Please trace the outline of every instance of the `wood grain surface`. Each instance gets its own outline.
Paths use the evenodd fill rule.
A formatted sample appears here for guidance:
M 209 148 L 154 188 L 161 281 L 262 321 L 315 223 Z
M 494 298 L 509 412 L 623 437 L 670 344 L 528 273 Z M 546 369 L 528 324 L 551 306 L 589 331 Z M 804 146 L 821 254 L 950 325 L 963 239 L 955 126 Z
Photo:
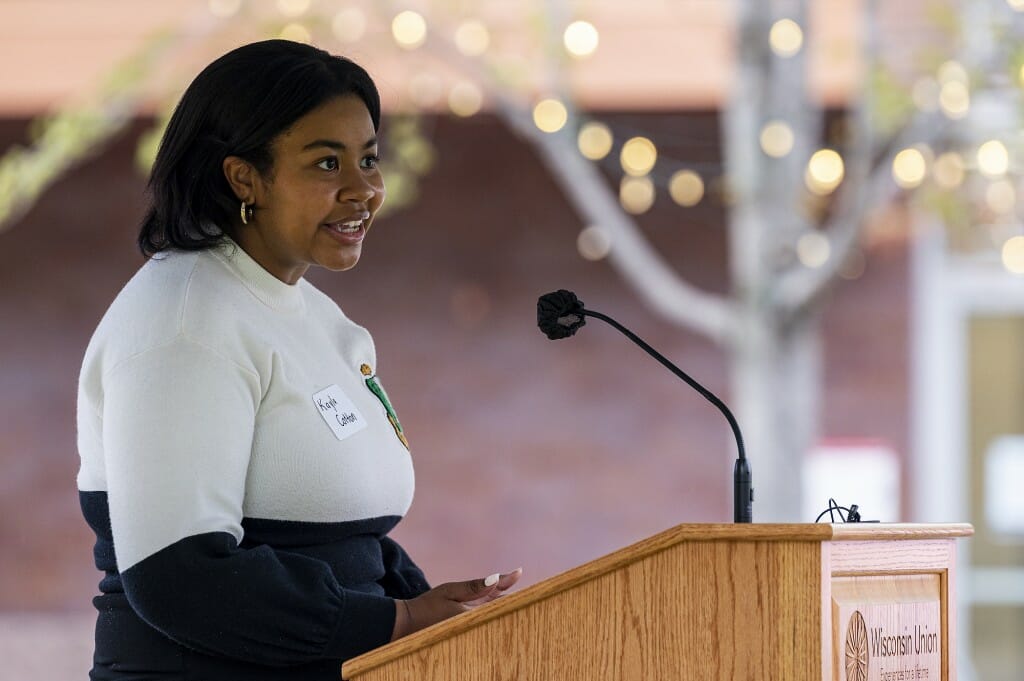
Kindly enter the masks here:
M 634 679 L 832 679 L 831 579 L 834 575 L 918 571 L 938 573 L 948 567 L 954 538 L 970 532 L 969 526 L 878 526 L 857 533 L 829 525 L 682 525 L 415 634 L 345 663 L 342 676 L 353 681 L 433 680 Z

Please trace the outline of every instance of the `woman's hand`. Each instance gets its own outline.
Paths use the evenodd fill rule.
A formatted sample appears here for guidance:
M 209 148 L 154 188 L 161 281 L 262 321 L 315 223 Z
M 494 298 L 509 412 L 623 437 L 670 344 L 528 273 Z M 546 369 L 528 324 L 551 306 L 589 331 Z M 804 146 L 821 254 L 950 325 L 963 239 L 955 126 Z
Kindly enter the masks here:
M 395 600 L 396 616 L 392 639 L 394 640 L 498 598 L 519 580 L 522 573 L 522 567 L 509 573 L 492 575 L 486 578 L 459 582 L 451 582 L 440 585 L 417 597 L 409 600 Z

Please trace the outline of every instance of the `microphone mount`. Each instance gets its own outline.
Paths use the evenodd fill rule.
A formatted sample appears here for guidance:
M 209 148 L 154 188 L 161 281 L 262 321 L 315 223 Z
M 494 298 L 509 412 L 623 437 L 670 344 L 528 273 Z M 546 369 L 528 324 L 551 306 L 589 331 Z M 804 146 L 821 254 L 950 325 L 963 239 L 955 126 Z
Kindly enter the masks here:
M 586 322 L 586 317 L 599 319 L 615 328 L 713 404 L 725 417 L 732 431 L 737 444 L 738 456 L 734 466 L 734 523 L 751 523 L 753 495 L 751 472 L 746 457 L 742 435 L 738 424 L 731 411 L 719 398 L 628 329 L 609 316 L 586 308 L 571 291 L 560 290 L 538 298 L 538 325 L 549 339 L 556 340 L 574 335 Z

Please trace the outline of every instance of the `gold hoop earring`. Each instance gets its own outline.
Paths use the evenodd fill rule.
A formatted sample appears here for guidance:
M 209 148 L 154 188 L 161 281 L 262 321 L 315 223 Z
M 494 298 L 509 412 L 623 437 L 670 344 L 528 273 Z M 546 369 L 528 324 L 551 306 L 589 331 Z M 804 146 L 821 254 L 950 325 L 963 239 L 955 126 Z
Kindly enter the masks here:
M 251 206 L 247 206 L 245 201 L 242 201 L 241 204 L 240 214 L 243 225 L 247 225 L 249 220 L 253 218 L 254 212 L 254 208 Z

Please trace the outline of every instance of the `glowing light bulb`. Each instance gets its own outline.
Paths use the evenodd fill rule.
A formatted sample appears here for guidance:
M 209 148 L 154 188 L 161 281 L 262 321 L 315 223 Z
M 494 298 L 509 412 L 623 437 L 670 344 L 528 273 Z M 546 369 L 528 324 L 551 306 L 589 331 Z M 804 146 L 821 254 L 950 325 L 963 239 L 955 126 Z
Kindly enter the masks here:
M 1019 275 L 1024 275 L 1024 236 L 1014 236 L 1006 241 L 1001 250 L 1001 258 L 1004 266 L 1009 272 Z
M 610 153 L 613 143 L 613 136 L 608 126 L 598 122 L 589 122 L 581 127 L 577 140 L 579 150 L 584 157 L 593 160 L 599 160 L 605 157 Z
M 909 189 L 919 186 L 925 178 L 927 170 L 924 155 L 917 148 L 906 148 L 897 153 L 892 162 L 892 174 L 898 186 L 905 189 Z
M 279 12 L 284 16 L 293 18 L 298 17 L 307 12 L 311 4 L 311 0 L 277 0 L 277 7 Z
M 653 204 L 655 197 L 655 190 L 653 182 L 646 176 L 642 177 L 626 176 L 621 180 L 619 196 L 622 207 L 628 212 L 635 215 L 647 212 Z
M 544 99 L 537 104 L 533 110 L 533 119 L 536 126 L 542 131 L 548 133 L 552 133 L 556 132 L 564 127 L 568 118 L 568 114 L 565 106 L 558 99 Z
M 988 177 L 999 177 L 1005 174 L 1009 167 L 1009 156 L 1006 147 L 998 140 L 989 140 L 980 146 L 977 153 L 977 159 L 979 170 L 982 174 Z
M 288 24 L 282 28 L 279 37 L 282 39 L 309 44 L 313 40 L 310 31 L 302 24 L 293 22 Z
M 606 229 L 598 225 L 590 225 L 583 229 L 579 234 L 577 238 L 577 248 L 580 255 L 585 259 L 592 261 L 600 260 L 606 257 L 610 252 L 612 244 L 610 236 Z
M 453 86 L 449 93 L 448 101 L 451 111 L 461 117 L 469 117 L 476 114 L 482 108 L 483 96 L 479 88 L 473 83 L 466 81 L 461 81 Z
M 963 160 L 961 156 L 955 152 L 947 152 L 940 155 L 936 160 L 932 169 L 933 176 L 936 182 L 941 188 L 949 190 L 957 188 L 962 184 L 965 174 L 965 168 Z
M 797 243 L 797 255 L 799 260 L 805 267 L 812 268 L 818 268 L 827 263 L 831 255 L 831 246 L 827 237 L 820 233 L 816 232 L 810 232 L 800 237 Z
M 939 95 L 939 103 L 943 112 L 948 118 L 956 120 L 964 118 L 969 111 L 970 103 L 970 95 L 966 84 L 956 81 L 949 81 L 942 84 Z
M 657 153 L 655 145 L 648 139 L 644 137 L 633 137 L 624 144 L 620 156 L 620 162 L 623 169 L 627 174 L 634 176 L 643 176 L 650 172 L 656 163 Z
M 241 0 L 209 0 L 208 7 L 211 14 L 220 18 L 228 18 L 237 14 L 241 7 Z
M 1012 183 L 1010 180 L 1004 178 L 991 182 L 985 192 L 986 203 L 993 212 L 999 215 L 1008 215 L 1014 211 L 1016 204 L 1016 192 Z
M 584 21 L 574 21 L 566 28 L 563 34 L 563 40 L 565 47 L 569 53 L 576 57 L 586 57 L 591 55 L 597 48 L 599 41 L 599 33 L 592 23 Z
M 673 174 L 669 182 L 669 192 L 672 199 L 678 204 L 685 207 L 691 207 L 700 202 L 705 192 L 704 182 L 698 174 L 691 170 L 680 170 Z
M 490 45 L 490 35 L 486 26 L 478 20 L 468 20 L 461 23 L 457 28 L 454 35 L 455 46 L 462 54 L 473 57 L 483 55 Z
M 826 195 L 830 193 L 841 183 L 844 176 L 844 164 L 839 154 L 831 149 L 822 149 L 815 152 L 809 161 L 805 175 L 805 183 L 812 192 L 819 195 Z
M 769 38 L 771 48 L 779 57 L 791 57 L 799 52 L 803 43 L 803 32 L 800 26 L 793 20 L 786 18 L 777 21 L 771 26 Z
M 773 120 L 763 125 L 760 135 L 760 144 L 763 151 L 768 155 L 775 158 L 780 158 L 789 154 L 793 147 L 794 141 L 794 134 L 792 129 L 785 121 Z
M 426 39 L 427 27 L 425 19 L 418 13 L 410 10 L 406 10 L 398 14 L 392 21 L 392 33 L 395 40 L 402 48 L 410 50 L 415 49 L 423 45 Z
M 339 10 L 332 19 L 332 32 L 339 41 L 346 43 L 357 42 L 365 33 L 367 25 L 367 19 L 365 14 L 359 7 L 349 7 Z

